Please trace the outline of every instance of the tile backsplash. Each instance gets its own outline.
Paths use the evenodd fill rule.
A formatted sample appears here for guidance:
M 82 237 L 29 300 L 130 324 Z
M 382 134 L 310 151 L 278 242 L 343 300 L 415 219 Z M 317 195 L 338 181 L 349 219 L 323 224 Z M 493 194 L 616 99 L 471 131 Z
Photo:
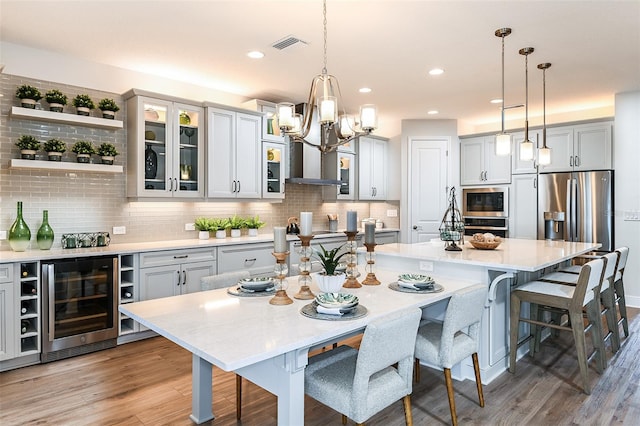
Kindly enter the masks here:
M 54 247 L 59 247 L 63 233 L 108 231 L 114 243 L 186 239 L 197 238 L 197 231 L 184 231 L 185 224 L 192 223 L 196 217 L 227 217 L 237 214 L 241 216 L 259 215 L 267 225 L 259 231 L 267 234 L 275 226 L 285 226 L 289 216 L 298 216 L 300 211 L 314 211 L 314 229 L 326 229 L 328 225 L 327 214 L 339 214 L 339 228 L 346 227 L 346 210 L 357 210 L 359 218 L 380 217 L 387 227 L 399 228 L 399 217 L 386 218 L 387 209 L 399 210 L 399 202 L 323 202 L 321 187 L 302 185 L 287 185 L 285 201 L 276 203 L 259 201 L 251 202 L 199 201 L 146 202 L 130 201 L 126 195 L 126 174 L 107 174 L 90 172 L 18 169 L 9 169 L 10 160 L 21 156 L 15 143 L 22 134 L 33 135 L 43 142 L 54 137 L 65 141 L 69 150 L 74 142 L 81 139 L 92 141 L 96 146 L 103 142 L 113 143 L 121 154 L 116 157 L 115 164 L 123 165 L 126 171 L 126 106 L 121 95 L 51 82 L 0 74 L 0 185 L 0 230 L 8 230 L 15 219 L 17 201 L 23 201 L 23 215 L 32 233 L 31 249 L 36 247 L 35 237 L 42 220 L 42 210 L 49 210 L 49 222 L 56 235 Z M 16 88 L 23 84 L 29 84 L 38 88 L 43 93 L 55 88 L 66 94 L 70 101 L 63 112 L 75 114 L 75 108 L 71 105 L 71 99 L 81 93 L 89 94 L 95 103 L 105 97 L 114 99 L 121 109 L 116 115 L 116 119 L 125 121 L 125 128 L 117 131 L 28 120 L 10 116 L 11 106 L 20 106 L 20 100 L 15 97 Z M 113 226 L 126 226 L 126 235 L 112 235 Z M 75 155 L 69 151 L 63 155 L 63 161 L 75 161 Z M 9 250 L 8 241 L 1 240 L 0 250 Z M 39 108 L 48 109 L 48 104 L 42 98 Z M 46 153 L 40 151 L 38 159 L 45 159 Z M 97 117 L 100 110 L 93 110 L 92 114 Z

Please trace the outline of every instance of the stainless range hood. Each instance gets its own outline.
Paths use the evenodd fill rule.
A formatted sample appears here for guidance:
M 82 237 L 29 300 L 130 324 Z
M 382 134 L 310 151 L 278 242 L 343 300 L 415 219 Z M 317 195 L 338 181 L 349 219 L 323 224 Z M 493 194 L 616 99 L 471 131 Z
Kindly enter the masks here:
M 322 168 L 323 154 L 316 148 L 302 143 L 290 141 L 289 158 L 289 175 L 285 183 L 331 186 L 341 185 L 341 181 L 337 179 L 328 179 L 322 176 Z M 309 134 L 307 140 L 315 143 L 319 143 L 321 138 L 320 127 L 315 116 L 314 116 Z M 299 104 L 295 106 L 297 113 L 303 114 L 308 104 Z

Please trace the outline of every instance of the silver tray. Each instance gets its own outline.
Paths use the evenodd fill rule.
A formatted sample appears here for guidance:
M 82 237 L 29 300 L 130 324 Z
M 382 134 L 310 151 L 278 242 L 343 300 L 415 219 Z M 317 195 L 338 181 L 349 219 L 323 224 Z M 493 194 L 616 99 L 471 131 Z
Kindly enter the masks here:
M 239 285 L 235 286 L 227 287 L 227 293 L 234 296 L 243 297 L 256 297 L 273 296 L 275 293 L 275 286 L 265 291 L 246 291 L 242 289 Z
M 391 289 L 395 291 L 409 293 L 420 294 L 424 294 L 441 292 L 445 289 L 441 284 L 434 283 L 432 289 L 426 289 L 420 290 L 416 289 L 412 289 L 400 286 L 397 282 L 392 282 L 387 286 Z
M 322 314 L 317 312 L 316 307 L 318 303 L 314 301 L 300 308 L 300 313 L 304 316 L 311 318 L 316 319 L 331 321 L 342 321 L 351 320 L 363 317 L 367 315 L 368 311 L 365 307 L 360 304 L 357 305 L 353 311 L 340 315 Z

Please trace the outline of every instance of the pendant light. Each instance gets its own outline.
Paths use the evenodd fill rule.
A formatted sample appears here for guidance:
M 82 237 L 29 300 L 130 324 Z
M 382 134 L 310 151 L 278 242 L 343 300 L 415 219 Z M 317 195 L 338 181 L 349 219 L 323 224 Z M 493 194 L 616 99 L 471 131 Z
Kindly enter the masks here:
M 511 28 L 501 28 L 495 31 L 495 36 L 501 37 L 502 41 L 502 97 L 501 120 L 501 132 L 496 137 L 496 142 L 495 146 L 496 150 L 496 155 L 503 156 L 510 155 L 511 139 L 510 135 L 505 132 L 505 126 L 504 113 L 505 109 L 504 94 L 504 38 L 512 32 Z
M 546 142 L 546 71 L 551 65 L 551 63 L 542 63 L 537 66 L 537 68 L 543 70 L 543 137 L 543 145 L 538 151 L 538 163 L 541 165 L 547 165 L 551 164 L 551 149 L 547 147 Z
M 528 116 L 528 55 L 534 52 L 534 47 L 527 47 L 519 50 L 520 54 L 525 56 L 525 85 L 526 89 L 525 94 L 525 126 L 524 141 L 520 145 L 520 160 L 525 161 L 530 161 L 534 159 L 534 143 L 529 139 Z

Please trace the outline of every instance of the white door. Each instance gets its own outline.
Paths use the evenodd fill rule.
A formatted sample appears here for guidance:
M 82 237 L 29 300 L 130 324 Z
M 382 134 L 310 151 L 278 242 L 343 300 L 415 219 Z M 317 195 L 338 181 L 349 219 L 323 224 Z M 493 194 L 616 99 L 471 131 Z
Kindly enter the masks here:
M 411 239 L 410 243 L 425 242 L 439 236 L 439 228 L 443 215 L 447 208 L 448 172 L 448 139 L 409 139 L 409 197 L 407 205 L 410 215 L 409 219 Z

